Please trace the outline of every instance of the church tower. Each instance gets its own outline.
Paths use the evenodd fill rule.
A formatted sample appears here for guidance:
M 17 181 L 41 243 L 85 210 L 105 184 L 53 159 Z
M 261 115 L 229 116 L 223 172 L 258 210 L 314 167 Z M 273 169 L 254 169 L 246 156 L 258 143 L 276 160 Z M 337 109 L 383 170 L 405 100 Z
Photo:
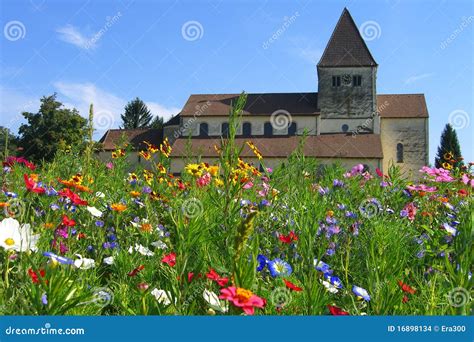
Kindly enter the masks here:
M 318 105 L 321 115 L 321 126 L 320 133 L 331 133 L 352 131 L 357 130 L 358 133 L 379 133 L 380 125 L 377 114 L 376 95 L 376 78 L 377 64 L 371 54 L 348 10 L 345 8 L 340 17 L 321 58 L 317 66 L 318 80 Z M 337 124 L 333 121 L 324 123 L 325 119 L 337 119 Z

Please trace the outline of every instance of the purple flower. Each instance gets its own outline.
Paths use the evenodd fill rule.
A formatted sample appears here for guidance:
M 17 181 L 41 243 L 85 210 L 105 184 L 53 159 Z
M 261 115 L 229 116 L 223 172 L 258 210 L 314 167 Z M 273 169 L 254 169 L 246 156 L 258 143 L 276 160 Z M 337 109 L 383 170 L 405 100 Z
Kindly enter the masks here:
M 104 226 L 104 222 L 100 220 L 99 220 L 95 222 L 95 225 L 98 227 L 103 227 Z
M 337 179 L 334 179 L 333 183 L 333 187 L 343 187 L 344 185 L 345 184 L 341 181 Z
M 42 303 L 43 305 L 47 305 L 48 304 L 47 295 L 48 294 L 44 293 L 41 298 Z

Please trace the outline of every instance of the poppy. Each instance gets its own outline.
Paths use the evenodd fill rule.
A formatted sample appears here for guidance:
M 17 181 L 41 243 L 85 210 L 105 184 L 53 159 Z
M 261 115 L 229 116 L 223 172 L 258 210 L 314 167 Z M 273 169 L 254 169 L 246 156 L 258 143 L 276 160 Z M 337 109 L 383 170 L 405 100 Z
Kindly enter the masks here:
M 222 287 L 226 285 L 227 284 L 229 279 L 226 277 L 221 277 L 215 270 L 211 268 L 209 272 L 206 275 L 207 278 L 211 280 L 216 281 L 217 284 Z
M 294 241 L 296 241 L 298 240 L 298 236 L 293 232 L 295 231 L 292 231 L 287 235 L 280 234 L 278 239 L 284 243 L 288 244 Z
M 134 269 L 130 272 L 129 271 L 128 276 L 132 277 L 136 276 L 139 272 L 143 270 L 145 267 L 144 265 L 140 265 Z
M 336 306 L 328 305 L 327 306 L 331 314 L 332 315 L 336 316 L 345 315 L 350 315 L 349 313 Z
M 68 216 L 67 215 L 63 215 L 62 219 L 62 223 L 64 226 L 71 227 L 75 226 L 76 224 L 75 220 L 68 218 Z
M 161 261 L 164 263 L 165 263 L 172 267 L 175 266 L 176 262 L 176 254 L 172 252 L 164 256 Z
M 285 279 L 282 280 L 285 282 L 286 287 L 290 289 L 291 290 L 298 292 L 303 290 L 302 288 L 297 286 L 289 281 Z
M 403 292 L 411 294 L 415 294 L 416 290 L 412 288 L 407 284 L 403 283 L 400 279 L 398 282 L 398 283 L 401 288 Z

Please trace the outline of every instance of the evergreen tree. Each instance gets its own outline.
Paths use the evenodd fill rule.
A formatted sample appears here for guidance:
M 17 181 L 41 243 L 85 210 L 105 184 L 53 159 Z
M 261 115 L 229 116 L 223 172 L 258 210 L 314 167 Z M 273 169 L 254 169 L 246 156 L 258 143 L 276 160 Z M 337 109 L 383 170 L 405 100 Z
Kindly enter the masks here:
M 155 129 L 159 129 L 163 127 L 163 118 L 157 115 L 157 116 L 154 117 L 149 126 L 151 128 Z
M 152 122 L 153 117 L 150 111 L 146 105 L 142 100 L 137 97 L 137 98 L 129 102 L 125 107 L 125 112 L 121 116 L 123 124 L 121 128 L 126 129 L 146 128 L 149 127 L 151 120 Z
M 442 133 L 441 138 L 440 145 L 438 148 L 437 155 L 435 159 L 435 166 L 438 168 L 442 167 L 448 169 L 453 168 L 457 168 L 463 165 L 461 151 L 459 143 L 455 129 L 448 123 L 445 127 Z

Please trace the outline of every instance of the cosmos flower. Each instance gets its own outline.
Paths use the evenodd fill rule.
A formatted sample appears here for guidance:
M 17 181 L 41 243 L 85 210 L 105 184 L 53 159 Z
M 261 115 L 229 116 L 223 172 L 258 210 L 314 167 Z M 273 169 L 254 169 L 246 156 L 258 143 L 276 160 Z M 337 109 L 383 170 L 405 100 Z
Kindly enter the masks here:
M 16 219 L 10 218 L 4 218 L 0 223 L 0 247 L 2 247 L 6 250 L 13 250 L 19 252 L 25 252 L 30 250 L 37 251 L 37 243 L 40 237 L 40 234 L 33 234 L 29 224 L 20 224 Z
M 352 291 L 356 296 L 359 300 L 371 301 L 370 300 L 371 298 L 367 291 L 364 289 L 355 285 L 353 285 Z
M 239 307 L 248 315 L 253 315 L 255 307 L 259 308 L 263 308 L 265 305 L 265 300 L 259 297 L 254 294 L 249 290 L 232 286 L 231 287 L 220 289 L 221 294 L 218 298 L 230 301 L 234 306 Z
M 275 259 L 270 261 L 269 261 L 267 265 L 269 270 L 272 277 L 284 276 L 288 276 L 291 275 L 292 271 L 292 267 L 286 262 L 278 258 Z

